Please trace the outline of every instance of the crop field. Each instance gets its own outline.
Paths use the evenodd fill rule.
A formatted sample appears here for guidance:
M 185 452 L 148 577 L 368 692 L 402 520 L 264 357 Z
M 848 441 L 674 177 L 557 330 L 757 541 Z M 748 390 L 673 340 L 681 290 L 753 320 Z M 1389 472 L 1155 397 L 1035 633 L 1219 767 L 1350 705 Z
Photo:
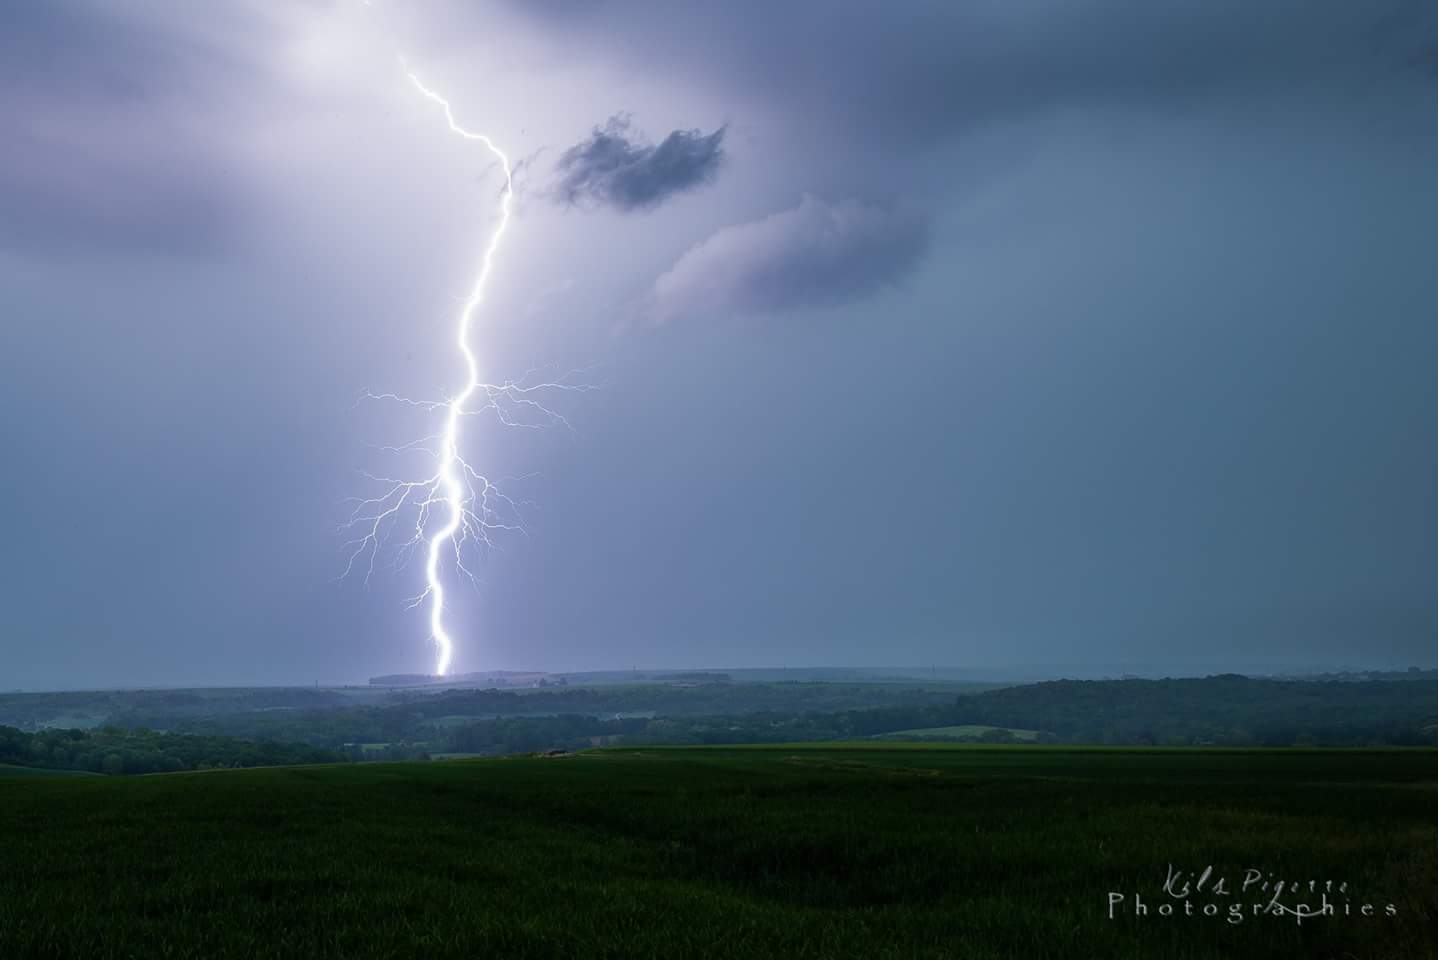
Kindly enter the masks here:
M 1438 750 L 1179 750 L 867 744 L 608 749 L 551 757 L 295 767 L 127 777 L 0 778 L 0 957 L 524 957 L 1043 958 L 1428 957 L 1438 935 Z M 1328 896 L 1334 916 L 1298 917 L 1292 911 Z M 1254 911 L 1272 902 L 1278 881 L 1284 913 Z

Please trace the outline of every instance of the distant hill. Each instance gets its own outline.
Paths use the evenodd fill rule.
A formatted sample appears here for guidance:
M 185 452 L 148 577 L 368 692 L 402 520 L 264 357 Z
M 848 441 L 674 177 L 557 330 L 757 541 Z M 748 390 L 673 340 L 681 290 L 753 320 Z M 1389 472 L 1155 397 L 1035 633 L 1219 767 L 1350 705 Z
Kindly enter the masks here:
M 1403 745 L 1438 744 L 1438 678 L 1405 674 L 1382 680 L 1283 680 L 1250 678 L 1235 674 L 1190 679 L 1086 681 L 1062 680 L 1005 688 L 959 698 L 954 722 L 1046 731 L 1062 741 L 1083 743 L 1244 744 L 1288 745 L 1307 742 L 1340 745 L 1392 744 Z

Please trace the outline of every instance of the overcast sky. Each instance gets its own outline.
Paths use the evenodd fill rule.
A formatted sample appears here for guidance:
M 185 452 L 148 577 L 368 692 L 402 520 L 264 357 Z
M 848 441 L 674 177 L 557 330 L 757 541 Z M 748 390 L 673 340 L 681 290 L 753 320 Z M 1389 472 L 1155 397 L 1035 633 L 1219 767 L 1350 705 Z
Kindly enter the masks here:
M 555 398 L 572 430 L 467 426 L 467 454 L 526 502 L 528 535 L 503 536 L 451 604 L 456 670 L 775 665 L 1297 664 L 1438 665 L 1438 377 L 1438 7 L 1426 0 L 1196 0 L 1192 2 L 534 2 L 15 0 L 0 18 L 0 688 L 349 680 L 432 666 L 426 615 L 403 602 L 423 589 L 422 563 L 343 581 L 345 497 L 373 493 L 363 473 L 393 475 L 392 446 L 434 430 L 424 411 L 355 400 L 366 391 L 442 400 L 464 382 L 452 330 L 500 201 L 498 170 L 407 83 L 399 57 L 520 163 L 515 210 L 472 341 L 491 380 L 580 368 L 598 391 Z

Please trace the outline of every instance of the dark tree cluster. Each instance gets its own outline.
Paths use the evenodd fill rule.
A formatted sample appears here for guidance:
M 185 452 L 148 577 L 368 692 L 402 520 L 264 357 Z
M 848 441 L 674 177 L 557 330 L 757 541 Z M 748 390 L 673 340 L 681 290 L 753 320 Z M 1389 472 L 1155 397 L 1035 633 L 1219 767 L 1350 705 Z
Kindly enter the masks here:
M 0 763 L 42 768 L 84 771 L 107 774 L 171 772 L 202 769 L 338 762 L 345 758 L 339 752 L 295 744 L 245 740 L 231 737 L 170 734 L 141 729 L 125 730 L 109 726 L 95 732 L 72 729 L 29 733 L 10 727 L 0 726 Z
M 1394 679 L 1361 681 L 1260 679 L 1228 674 L 1194 679 L 1091 681 L 1055 681 L 1001 689 L 959 699 L 953 722 L 1036 729 L 1052 733 L 1063 742 L 1105 744 L 1327 746 L 1438 745 L 1438 679 L 1406 674 Z

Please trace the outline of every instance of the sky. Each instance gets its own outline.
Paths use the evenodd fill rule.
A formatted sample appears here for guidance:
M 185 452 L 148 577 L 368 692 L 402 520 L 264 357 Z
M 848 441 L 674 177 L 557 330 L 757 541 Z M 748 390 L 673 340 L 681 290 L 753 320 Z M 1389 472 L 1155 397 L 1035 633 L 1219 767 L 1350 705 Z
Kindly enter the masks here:
M 1279 665 L 1438 666 L 1437 388 L 1438 8 L 1428 2 L 1317 0 L 1134 2 L 582 2 L 18 0 L 0 20 L 0 688 L 339 682 L 432 667 L 421 559 L 345 578 L 348 502 L 415 461 L 384 450 L 433 431 L 432 412 L 360 398 L 367 393 L 445 400 L 465 379 L 453 329 L 499 207 L 503 178 L 482 148 L 455 136 L 406 78 L 406 66 L 516 160 L 514 212 L 470 340 L 489 379 L 574 377 L 594 390 L 551 395 L 567 425 L 531 430 L 473 417 L 464 451 L 521 504 L 525 530 L 501 532 L 448 602 L 456 670 L 936 664 L 988 668 L 1131 664 L 1258 671 Z

